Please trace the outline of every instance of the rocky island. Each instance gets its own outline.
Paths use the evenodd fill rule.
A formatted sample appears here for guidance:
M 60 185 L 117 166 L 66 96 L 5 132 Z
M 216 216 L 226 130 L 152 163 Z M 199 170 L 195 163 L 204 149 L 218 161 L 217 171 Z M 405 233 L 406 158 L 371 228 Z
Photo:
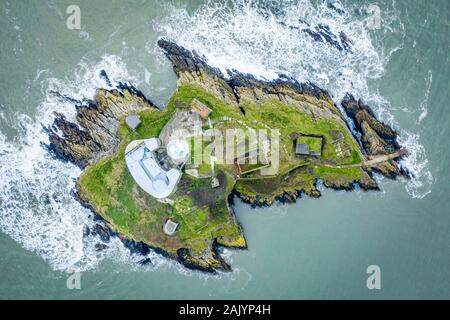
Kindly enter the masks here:
M 270 206 L 276 201 L 293 202 L 303 194 L 320 198 L 320 192 L 316 187 L 319 180 L 328 188 L 351 190 L 356 184 L 365 190 L 377 190 L 378 186 L 373 177 L 374 171 L 389 178 L 408 175 L 398 166 L 398 160 L 407 153 L 397 142 L 397 133 L 387 125 L 377 120 L 371 108 L 348 94 L 338 107 L 327 92 L 311 83 L 300 83 L 284 75 L 273 81 L 265 81 L 236 72 L 226 75 L 208 64 L 206 59 L 169 41 L 159 40 L 158 44 L 171 62 L 178 79 L 178 85 L 165 108 L 160 110 L 136 88 L 122 83 L 114 90 L 98 89 L 94 100 L 76 105 L 76 122 L 71 122 L 61 114 L 56 114 L 54 124 L 45 129 L 49 135 L 49 142 L 45 147 L 57 158 L 74 163 L 84 170 L 77 182 L 76 197 L 84 205 L 88 207 L 106 223 L 106 228 L 100 225 L 89 232 L 96 232 L 104 237 L 119 236 L 126 245 L 135 250 L 146 253 L 151 248 L 168 257 L 175 259 L 187 267 L 212 272 L 232 269 L 220 255 L 220 247 L 238 248 L 243 249 L 247 246 L 243 231 L 235 217 L 231 205 L 234 194 L 253 206 Z M 127 167 L 126 156 L 144 141 L 153 138 L 160 142 L 155 149 L 157 162 L 162 166 L 170 165 L 181 173 L 175 189 L 168 197 L 161 199 L 146 192 L 135 180 Z M 257 132 L 268 143 L 254 147 L 246 138 L 240 142 L 247 147 L 243 153 L 236 152 L 229 163 L 218 161 L 218 155 L 207 146 L 218 137 L 211 138 L 211 132 L 225 133 L 231 131 L 250 136 Z M 181 165 L 173 164 L 165 155 L 164 151 L 175 134 L 186 141 L 190 148 L 190 160 Z M 194 161 L 198 140 L 203 148 L 211 152 L 199 154 L 203 161 Z M 127 119 L 130 115 L 134 117 L 134 126 Z

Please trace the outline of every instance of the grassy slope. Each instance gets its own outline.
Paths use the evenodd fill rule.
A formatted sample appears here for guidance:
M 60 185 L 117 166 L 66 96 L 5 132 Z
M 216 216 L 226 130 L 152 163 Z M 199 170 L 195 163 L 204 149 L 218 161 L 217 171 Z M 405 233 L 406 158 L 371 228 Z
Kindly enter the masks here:
M 361 162 L 356 143 L 340 123 L 326 119 L 315 120 L 292 107 L 275 101 L 261 105 L 245 103 L 246 117 L 237 108 L 230 106 L 198 87 L 183 84 L 173 95 L 165 111 L 150 110 L 141 113 L 142 123 L 136 132 L 131 132 L 122 120 L 119 132 L 122 141 L 116 154 L 88 168 L 80 178 L 80 195 L 86 200 L 108 221 L 121 233 L 131 238 L 163 249 L 174 255 L 179 247 L 190 248 L 194 254 L 201 255 L 204 250 L 211 246 L 213 239 L 217 238 L 219 243 L 230 246 L 241 247 L 246 245 L 241 230 L 227 208 L 227 197 L 235 186 L 241 193 L 274 196 L 283 191 L 290 191 L 302 189 L 306 191 L 313 190 L 316 177 L 336 181 L 358 181 L 367 173 L 358 168 L 344 169 L 335 169 L 310 163 L 306 160 L 293 157 L 293 146 L 290 136 L 293 132 L 309 134 L 318 134 L 325 137 L 322 159 L 323 163 L 341 165 Z M 197 98 L 213 110 L 212 119 L 226 115 L 232 118 L 240 120 L 255 128 L 264 128 L 263 123 L 271 128 L 280 130 L 282 143 L 279 176 L 269 179 L 253 174 L 256 180 L 240 181 L 235 185 L 235 181 L 227 174 L 220 172 L 221 188 L 212 190 L 210 184 L 210 179 L 197 179 L 184 175 L 173 198 L 175 205 L 161 204 L 141 190 L 134 182 L 126 167 L 124 156 L 125 147 L 130 141 L 158 136 L 164 126 L 175 112 L 174 101 L 190 104 L 193 98 Z M 327 142 L 332 141 L 331 130 L 337 130 L 344 134 L 344 140 L 351 150 L 351 157 L 337 160 L 334 146 Z M 175 236 L 167 237 L 163 232 L 163 223 L 168 217 L 181 224 Z M 252 124 L 252 120 L 258 120 L 258 124 Z M 226 171 L 227 167 L 217 168 Z M 312 175 L 310 168 L 315 168 Z
M 175 206 L 160 203 L 144 192 L 137 186 L 126 168 L 124 153 L 126 145 L 133 140 L 142 139 L 157 136 L 173 114 L 173 98 L 167 111 L 160 112 L 156 110 L 151 110 L 141 113 L 142 124 L 134 134 L 122 121 L 119 131 L 122 141 L 116 154 L 88 168 L 80 178 L 79 186 L 80 195 L 92 205 L 116 230 L 130 238 L 148 243 L 153 246 L 162 248 L 171 254 L 175 254 L 178 248 L 191 248 L 194 254 L 200 254 L 211 245 L 214 238 L 218 238 L 219 243 L 239 247 L 245 246 L 245 241 L 239 226 L 235 223 L 227 208 L 227 198 L 235 182 L 229 180 L 223 175 L 222 188 L 215 190 L 212 195 L 209 178 L 205 180 L 193 179 L 184 175 L 173 198 L 175 202 Z M 175 237 L 167 237 L 163 232 L 163 224 L 168 217 L 181 224 Z M 202 194 L 212 196 L 205 199 L 200 198 Z

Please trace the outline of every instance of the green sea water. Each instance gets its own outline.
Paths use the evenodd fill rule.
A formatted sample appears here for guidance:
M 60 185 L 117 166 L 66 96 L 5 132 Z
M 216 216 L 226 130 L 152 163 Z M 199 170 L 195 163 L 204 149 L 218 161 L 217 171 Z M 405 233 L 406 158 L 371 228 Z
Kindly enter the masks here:
M 312 42 L 298 47 L 291 31 L 269 22 L 263 11 L 276 12 L 277 2 L 238 7 L 230 11 L 214 2 L 192 1 L 109 1 L 54 0 L 12 1 L 0 0 L 0 241 L 0 299 L 347 299 L 450 298 L 450 149 L 447 139 L 450 134 L 450 116 L 447 108 L 450 97 L 450 2 L 446 0 L 423 1 L 415 0 L 377 1 L 382 20 L 379 29 L 358 23 L 364 16 L 358 8 L 370 8 L 371 1 L 341 1 L 350 17 L 317 15 L 335 28 L 361 31 L 361 41 L 354 41 L 354 52 L 345 57 L 327 47 L 316 48 Z M 167 36 L 186 46 L 207 51 L 203 53 L 220 67 L 230 62 L 221 60 L 220 52 L 232 55 L 233 64 L 250 58 L 257 66 L 289 73 L 298 78 L 309 78 L 330 90 L 336 98 L 345 90 L 359 95 L 373 105 L 378 116 L 399 130 L 403 143 L 413 150 L 413 156 L 404 165 L 416 175 L 414 179 L 393 181 L 379 178 L 381 192 L 339 192 L 324 189 L 320 200 L 304 197 L 295 204 L 253 209 L 235 198 L 234 210 L 248 241 L 248 250 L 223 252 L 235 271 L 215 276 L 189 271 L 155 254 L 151 255 L 154 266 L 141 267 L 117 241 L 105 252 L 95 252 L 94 240 L 82 238 L 82 226 L 90 223 L 89 213 L 69 196 L 79 170 L 50 158 L 40 146 L 45 137 L 40 124 L 50 124 L 53 110 L 73 115 L 73 105 L 54 99 L 48 91 L 55 90 L 78 99 L 91 98 L 96 87 L 106 86 L 97 75 L 104 68 L 113 80 L 128 81 L 136 85 L 153 101 L 163 107 L 177 84 L 169 64 L 154 44 L 160 36 Z M 290 3 L 290 12 L 310 12 L 309 19 L 326 7 L 322 1 L 304 1 Z M 68 30 L 66 8 L 74 3 L 81 8 L 81 30 Z M 368 290 L 366 268 L 375 264 L 381 269 L 381 290 Z M 65 283 L 73 270 L 81 270 L 81 290 L 69 290 Z M 322 56 L 309 61 L 302 50 L 310 48 Z M 235 22 L 212 15 L 213 11 L 236 16 Z M 285 23 L 292 23 L 292 16 L 286 15 Z M 239 18 L 250 23 L 248 30 Z M 293 37 L 284 44 L 282 37 Z M 308 40 L 303 35 L 298 42 Z

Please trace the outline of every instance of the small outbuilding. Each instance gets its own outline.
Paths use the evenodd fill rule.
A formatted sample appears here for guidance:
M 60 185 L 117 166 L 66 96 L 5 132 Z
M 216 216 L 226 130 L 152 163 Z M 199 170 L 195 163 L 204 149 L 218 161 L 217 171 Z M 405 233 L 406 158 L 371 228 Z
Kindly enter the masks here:
M 194 99 L 191 105 L 192 110 L 198 114 L 203 118 L 205 119 L 209 117 L 212 110 L 210 109 L 198 100 L 196 99 Z
M 168 219 L 165 224 L 163 229 L 165 234 L 169 235 L 170 236 L 174 235 L 178 226 L 178 224 L 169 219 Z
M 322 150 L 323 138 L 321 137 L 314 136 L 300 135 L 297 139 L 295 147 L 295 154 L 300 155 L 321 156 Z
M 297 143 L 296 148 L 296 154 L 299 155 L 309 155 L 309 149 L 307 144 L 305 144 Z
M 126 118 L 126 123 L 130 129 L 134 131 L 138 128 L 141 123 L 141 120 L 139 116 L 137 115 L 128 115 Z

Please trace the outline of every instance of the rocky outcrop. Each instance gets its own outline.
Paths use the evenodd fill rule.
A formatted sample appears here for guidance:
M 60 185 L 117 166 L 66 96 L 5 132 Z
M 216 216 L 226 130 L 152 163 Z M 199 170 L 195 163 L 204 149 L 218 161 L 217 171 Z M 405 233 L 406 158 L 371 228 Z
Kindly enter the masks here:
M 248 74 L 242 74 L 235 70 L 230 70 L 228 75 L 226 76 L 218 69 L 208 65 L 205 58 L 199 56 L 196 52 L 192 52 L 169 41 L 162 39 L 157 42 L 163 50 L 170 61 L 172 62 L 174 71 L 182 82 L 195 82 L 229 103 L 239 105 L 240 101 L 244 97 L 248 100 L 259 102 L 275 97 L 284 102 L 291 100 L 310 101 L 314 98 L 314 102 L 320 101 L 333 113 L 340 116 L 339 110 L 334 104 L 328 92 L 309 82 L 301 83 L 290 77 L 281 74 L 276 80 L 268 81 L 257 79 L 253 76 Z
M 351 52 L 352 43 L 350 39 L 346 35 L 346 34 L 341 31 L 337 37 L 331 30 L 329 26 L 320 24 L 313 29 L 309 28 L 301 30 L 311 36 L 315 41 L 325 43 L 341 51 Z
M 360 100 L 356 100 L 353 95 L 347 94 L 344 98 L 341 104 L 349 118 L 354 122 L 356 129 L 361 136 L 359 140 L 368 159 L 381 155 L 386 155 L 394 153 L 400 150 L 401 148 L 397 141 L 398 133 L 389 126 L 379 121 L 376 117 L 372 109 Z M 364 168 L 369 172 L 374 171 L 378 172 L 387 177 L 394 178 L 400 175 L 408 175 L 400 169 L 396 161 L 392 160 L 388 160 L 369 168 Z
M 203 271 L 207 272 L 226 271 L 231 271 L 231 267 L 222 257 L 219 252 L 220 248 L 216 240 L 210 249 L 209 247 L 207 252 L 201 256 L 193 256 L 190 250 L 186 248 L 181 248 L 177 250 L 177 261 L 186 267 L 190 269 Z
M 119 123 L 124 116 L 130 113 L 140 112 L 146 109 L 155 108 L 157 107 L 151 102 L 137 89 L 128 85 L 120 84 L 118 88 L 110 91 L 102 89 L 97 90 L 94 101 L 86 104 L 76 106 L 77 111 L 76 118 L 76 123 L 68 120 L 63 114 L 55 113 L 55 119 L 52 126 L 44 128 L 49 136 L 49 144 L 44 145 L 47 150 L 57 158 L 62 160 L 71 162 L 82 168 L 113 152 L 119 144 L 118 133 Z
M 368 155 L 390 154 L 400 149 L 400 147 L 397 142 L 397 132 L 385 124 L 376 119 L 375 115 L 371 108 L 362 102 L 361 100 L 357 101 L 351 94 L 347 94 L 341 103 L 346 113 L 354 122 L 357 129 L 362 135 L 362 139 L 363 146 Z

